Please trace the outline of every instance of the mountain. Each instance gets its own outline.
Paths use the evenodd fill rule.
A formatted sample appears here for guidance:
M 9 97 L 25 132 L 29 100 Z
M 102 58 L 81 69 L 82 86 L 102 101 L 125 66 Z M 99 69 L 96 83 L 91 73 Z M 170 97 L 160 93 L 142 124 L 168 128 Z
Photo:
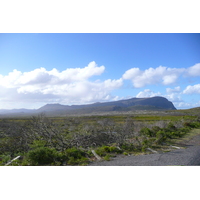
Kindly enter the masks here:
M 7 109 L 0 109 L 0 114 L 7 114 L 12 113 L 10 114 L 17 113 L 28 113 L 37 111 L 34 109 L 30 110 L 32 109 L 27 109 L 21 108 L 23 109 L 9 109 L 11 110 Z
M 58 104 L 48 104 L 38 109 L 38 111 L 45 112 L 49 112 L 71 114 L 79 114 L 97 112 L 121 111 L 125 111 L 144 110 L 176 110 L 176 109 L 172 103 L 165 98 L 163 97 L 153 97 L 149 98 L 133 98 L 125 100 L 114 101 L 110 102 L 97 103 L 82 105 L 74 105 L 70 106 Z
M 5 110 L 0 110 L 0 114 L 8 114 L 12 113 L 15 114 L 19 113 L 24 114 L 30 114 L 39 113 L 43 112 L 50 115 L 57 115 L 78 114 L 99 113 L 105 112 L 109 112 L 116 111 L 120 112 L 125 111 L 148 110 L 176 110 L 172 102 L 168 101 L 166 98 L 157 96 L 158 97 L 142 98 L 134 98 L 123 100 L 108 102 L 97 103 L 81 105 L 74 105 L 68 106 L 70 105 L 52 104 L 47 104 L 44 106 L 36 110 L 21 109 Z

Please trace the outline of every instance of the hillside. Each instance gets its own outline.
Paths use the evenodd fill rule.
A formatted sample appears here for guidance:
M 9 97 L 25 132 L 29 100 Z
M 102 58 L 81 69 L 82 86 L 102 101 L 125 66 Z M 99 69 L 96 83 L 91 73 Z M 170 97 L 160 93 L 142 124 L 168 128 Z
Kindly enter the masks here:
M 149 98 L 134 98 L 123 100 L 108 102 L 97 103 L 81 105 L 74 105 L 68 106 L 70 105 L 52 104 L 47 104 L 44 106 L 40 108 L 35 110 L 19 109 L 15 109 L 7 111 L 8 110 L 0 110 L 0 114 L 2 115 L 11 114 L 18 115 L 16 114 L 24 115 L 28 115 L 35 114 L 43 112 L 50 115 L 61 115 L 76 114 L 80 114 L 99 113 L 116 111 L 121 112 L 129 111 L 146 110 L 176 110 L 172 102 L 168 101 L 166 98 L 162 97 L 153 97 Z
M 48 104 L 38 109 L 38 111 L 47 112 L 51 112 L 63 114 L 81 114 L 88 113 L 97 112 L 122 111 L 146 110 L 176 110 L 176 109 L 172 103 L 165 98 L 163 97 L 154 97 L 150 98 L 133 98 L 125 100 L 114 101 L 110 102 L 97 103 L 84 105 L 74 105 L 70 106 L 57 104 Z

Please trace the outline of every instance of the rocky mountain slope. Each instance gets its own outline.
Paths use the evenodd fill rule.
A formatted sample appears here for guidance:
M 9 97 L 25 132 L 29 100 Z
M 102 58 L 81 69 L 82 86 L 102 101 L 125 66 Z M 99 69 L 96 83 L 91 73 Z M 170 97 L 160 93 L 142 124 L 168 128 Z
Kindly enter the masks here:
M 44 112 L 48 114 L 60 115 L 65 114 L 84 114 L 97 112 L 101 112 L 120 111 L 118 112 L 124 111 L 145 110 L 176 110 L 172 102 L 168 101 L 165 97 L 158 97 L 144 98 L 134 98 L 123 100 L 108 102 L 96 103 L 92 104 L 78 105 L 74 105 L 68 106 L 70 105 L 52 104 L 47 104 L 44 106 L 38 109 L 34 110 L 21 109 L 5 110 L 0 110 L 0 114 L 13 113 L 13 114 L 22 113 L 20 114 L 26 113 L 24 114 L 31 113 L 29 114 L 35 113 L 39 113 Z
M 84 105 L 78 105 L 66 106 L 58 104 L 48 104 L 37 110 L 40 111 L 47 111 L 64 110 L 68 111 L 77 110 L 82 110 L 107 111 L 118 111 L 137 110 L 157 110 L 161 109 L 166 110 L 176 110 L 176 109 L 172 103 L 165 98 L 163 97 L 152 97 L 150 98 L 133 98 L 125 100 L 114 101 L 110 102 L 97 103 Z

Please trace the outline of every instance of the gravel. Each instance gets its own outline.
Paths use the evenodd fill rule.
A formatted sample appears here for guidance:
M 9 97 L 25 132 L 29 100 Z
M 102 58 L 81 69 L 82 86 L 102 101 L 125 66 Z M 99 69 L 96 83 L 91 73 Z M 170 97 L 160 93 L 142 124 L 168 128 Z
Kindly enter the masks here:
M 158 153 L 134 156 L 134 155 L 127 156 L 121 155 L 116 157 L 109 161 L 103 161 L 93 162 L 88 165 L 91 166 L 178 166 L 176 165 L 181 166 L 181 165 L 186 166 L 196 166 L 200 165 L 200 135 L 197 135 L 189 141 L 184 145 L 187 148 L 173 150 L 169 152 L 163 153 Z

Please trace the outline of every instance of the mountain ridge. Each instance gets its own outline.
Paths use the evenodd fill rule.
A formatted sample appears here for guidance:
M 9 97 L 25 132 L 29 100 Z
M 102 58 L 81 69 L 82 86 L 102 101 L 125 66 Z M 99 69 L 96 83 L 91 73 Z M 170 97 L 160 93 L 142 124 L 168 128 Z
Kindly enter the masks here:
M 57 115 L 64 114 L 83 114 L 97 112 L 106 112 L 117 111 L 121 112 L 124 111 L 145 110 L 176 110 L 172 102 L 165 98 L 166 97 L 154 96 L 156 97 L 138 98 L 133 98 L 107 102 L 98 102 L 90 104 L 76 105 L 62 105 L 58 103 L 54 104 L 47 104 L 43 106 L 38 109 L 30 110 L 32 109 L 26 109 L 0 110 L 0 114 L 12 114 L 10 113 L 18 114 L 16 113 L 26 114 L 30 113 L 31 114 L 44 112 L 44 113 Z

